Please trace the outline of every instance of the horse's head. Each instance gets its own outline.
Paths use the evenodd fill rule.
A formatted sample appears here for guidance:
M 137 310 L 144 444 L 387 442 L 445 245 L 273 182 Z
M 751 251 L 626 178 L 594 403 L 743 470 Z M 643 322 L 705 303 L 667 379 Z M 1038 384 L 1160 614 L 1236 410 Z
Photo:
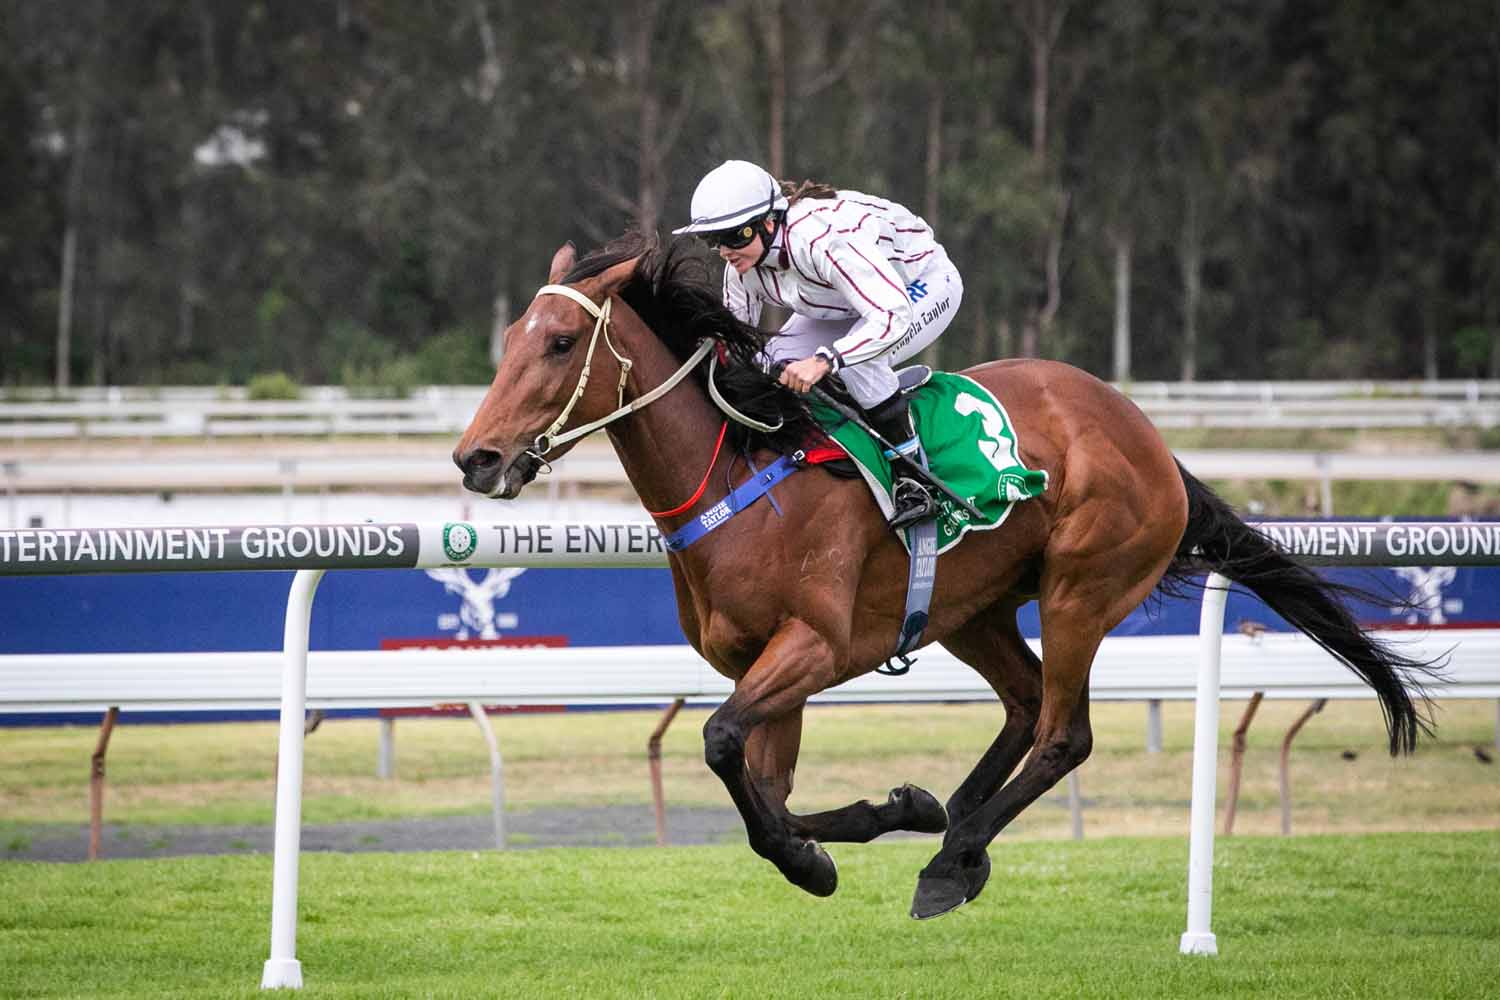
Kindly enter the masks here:
M 569 287 L 594 304 L 595 312 L 564 294 L 538 294 L 521 317 L 504 332 L 504 354 L 491 385 L 454 452 L 453 459 L 464 474 L 464 486 L 474 492 L 504 499 L 514 498 L 546 462 L 569 451 L 577 439 L 553 442 L 563 432 L 606 415 L 616 406 L 623 384 L 622 366 L 609 342 L 609 299 L 630 280 L 638 260 L 629 258 Z M 555 286 L 575 264 L 575 248 L 567 243 L 553 257 L 548 282 Z

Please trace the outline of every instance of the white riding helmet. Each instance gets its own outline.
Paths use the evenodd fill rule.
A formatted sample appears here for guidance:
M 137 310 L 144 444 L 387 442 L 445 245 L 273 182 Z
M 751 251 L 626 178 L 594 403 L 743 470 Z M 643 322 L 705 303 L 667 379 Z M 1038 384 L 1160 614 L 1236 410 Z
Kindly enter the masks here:
M 777 181 L 761 167 L 744 160 L 728 160 L 708 173 L 698 184 L 691 201 L 692 223 L 672 231 L 676 235 L 720 231 L 760 218 L 773 211 L 787 209 L 788 202 Z

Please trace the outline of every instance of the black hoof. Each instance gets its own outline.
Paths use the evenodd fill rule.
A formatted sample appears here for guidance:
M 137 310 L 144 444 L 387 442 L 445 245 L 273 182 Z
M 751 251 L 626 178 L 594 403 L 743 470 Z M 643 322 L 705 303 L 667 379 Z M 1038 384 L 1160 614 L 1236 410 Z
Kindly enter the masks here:
M 795 852 L 792 860 L 783 870 L 785 877 L 793 884 L 813 895 L 820 897 L 832 896 L 837 887 L 838 877 L 837 866 L 829 854 L 816 841 L 805 841 Z
M 964 904 L 968 899 L 965 883 L 959 878 L 940 876 L 923 876 L 919 878 L 911 909 L 911 916 L 919 920 L 933 918 L 949 912 Z
M 965 868 L 960 871 L 966 886 L 967 901 L 971 902 L 979 896 L 986 884 L 991 874 L 991 862 L 987 852 L 981 852 L 979 863 L 973 867 Z
M 948 817 L 944 806 L 924 789 L 910 784 L 906 784 L 890 792 L 889 802 L 900 807 L 900 819 L 897 829 L 922 833 L 942 833 L 948 828 Z

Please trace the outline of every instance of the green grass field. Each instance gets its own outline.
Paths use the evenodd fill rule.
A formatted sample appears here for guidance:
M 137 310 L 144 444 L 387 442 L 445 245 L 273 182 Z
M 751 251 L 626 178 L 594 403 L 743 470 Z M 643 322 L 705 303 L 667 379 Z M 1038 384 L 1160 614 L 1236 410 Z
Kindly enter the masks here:
M 1299 833 L 1500 829 L 1500 762 L 1486 765 L 1474 755 L 1475 746 L 1495 748 L 1495 703 L 1453 700 L 1440 704 L 1437 735 L 1410 758 L 1390 759 L 1378 710 L 1370 701 L 1333 702 L 1301 732 L 1292 753 L 1296 829 Z M 270 723 L 116 727 L 108 758 L 107 820 L 130 825 L 271 824 L 277 725 Z M 809 708 L 792 806 L 807 812 L 883 794 L 901 781 L 916 781 L 945 799 L 993 737 L 1002 716 L 998 705 L 828 706 Z M 467 719 L 428 719 L 397 722 L 397 780 L 384 782 L 374 776 L 378 734 L 374 720 L 329 720 L 307 739 L 305 822 L 314 823 L 485 813 L 489 805 L 488 761 L 478 729 Z M 655 711 L 497 716 L 494 721 L 505 756 L 509 809 L 650 802 L 644 747 L 658 715 Z M 1191 769 L 1192 705 L 1165 703 L 1163 752 L 1145 753 L 1145 705 L 1103 703 L 1090 710 L 1096 734 L 1094 755 L 1080 770 L 1088 835 L 1181 835 L 1186 829 Z M 0 859 L 7 844 L 40 826 L 77 826 L 87 821 L 87 776 L 95 729 L 0 729 Z M 1247 834 L 1278 831 L 1277 765 L 1281 736 L 1306 705 L 1298 701 L 1263 704 L 1251 730 L 1237 830 Z M 727 794 L 703 763 L 701 733 L 705 710 L 686 710 L 669 730 L 664 746 L 665 788 L 670 805 L 729 805 Z M 1018 819 L 1006 836 L 1056 838 L 1069 835 L 1065 788 L 1058 788 Z M 1242 710 L 1242 703 L 1226 702 L 1221 711 L 1223 748 Z M 1227 786 L 1228 750 L 1221 753 L 1220 793 Z
M 1219 839 L 1215 920 L 1222 955 L 1215 959 L 1181 957 L 1175 949 L 1184 924 L 1192 708 L 1165 704 L 1163 752 L 1144 752 L 1144 705 L 1095 705 L 1095 754 L 1082 768 L 1088 841 L 1072 843 L 1061 789 L 1022 815 L 993 846 L 994 876 L 982 899 L 950 916 L 920 924 L 906 916 L 916 874 L 937 846 L 931 839 L 834 846 L 842 888 L 828 901 L 803 896 L 740 842 L 720 847 L 304 856 L 299 947 L 310 996 L 912 997 L 1500 996 L 1500 769 L 1474 753 L 1494 746 L 1495 703 L 1453 700 L 1440 706 L 1438 735 L 1410 758 L 1389 759 L 1373 702 L 1332 703 L 1299 736 L 1292 764 L 1298 837 L 1260 837 L 1277 829 L 1276 762 L 1281 737 L 1303 703 L 1264 704 L 1252 730 L 1237 837 Z M 71 865 L 0 861 L 0 996 L 254 996 L 268 948 L 271 858 L 239 855 Z M 130 826 L 271 822 L 276 724 L 119 727 L 110 750 L 107 819 Z M 995 705 L 820 707 L 809 710 L 794 806 L 808 811 L 874 795 L 905 779 L 947 795 L 992 736 L 1001 718 Z M 375 779 L 376 723 L 330 720 L 307 740 L 307 823 L 485 812 L 489 802 L 484 742 L 469 720 L 403 720 L 397 724 L 397 780 Z M 500 716 L 494 720 L 506 754 L 509 809 L 649 802 L 644 749 L 656 712 Z M 92 727 L 0 731 L 0 858 L 37 828 L 84 824 Z M 670 803 L 727 805 L 727 795 L 702 763 L 701 711 L 686 711 L 667 734 L 665 782 Z M 1243 706 L 1224 704 L 1222 745 Z M 1221 754 L 1221 802 L 1228 755 Z
M 801 895 L 744 847 L 308 856 L 303 861 L 299 953 L 309 996 L 378 997 L 1183 997 L 1494 997 L 1500 960 L 1500 833 L 1239 838 L 1221 843 L 1216 879 L 1217 958 L 1180 956 L 1187 846 L 1183 839 L 1111 839 L 1085 843 L 996 842 L 993 879 L 982 898 L 945 918 L 918 924 L 905 915 L 916 873 L 934 847 L 930 841 L 836 846 L 842 888 L 828 900 Z M 269 937 L 270 858 L 219 857 L 74 865 L 0 864 L 0 995 L 102 997 L 255 996 Z

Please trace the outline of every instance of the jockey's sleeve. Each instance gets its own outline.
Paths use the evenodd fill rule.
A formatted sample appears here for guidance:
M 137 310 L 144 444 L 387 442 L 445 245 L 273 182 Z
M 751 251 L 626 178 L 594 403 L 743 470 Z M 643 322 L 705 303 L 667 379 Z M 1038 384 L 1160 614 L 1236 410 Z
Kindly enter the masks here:
M 856 364 L 876 358 L 894 346 L 907 331 L 913 320 L 911 305 L 902 279 L 876 248 L 862 240 L 840 240 L 832 243 L 813 261 L 822 277 L 839 291 L 852 308 L 859 312 L 859 318 L 847 334 L 832 345 L 847 365 Z
M 724 270 L 723 289 L 723 303 L 737 318 L 753 327 L 757 325 L 759 321 L 763 303 L 759 296 L 751 294 L 739 274 L 734 267 L 726 265 Z

